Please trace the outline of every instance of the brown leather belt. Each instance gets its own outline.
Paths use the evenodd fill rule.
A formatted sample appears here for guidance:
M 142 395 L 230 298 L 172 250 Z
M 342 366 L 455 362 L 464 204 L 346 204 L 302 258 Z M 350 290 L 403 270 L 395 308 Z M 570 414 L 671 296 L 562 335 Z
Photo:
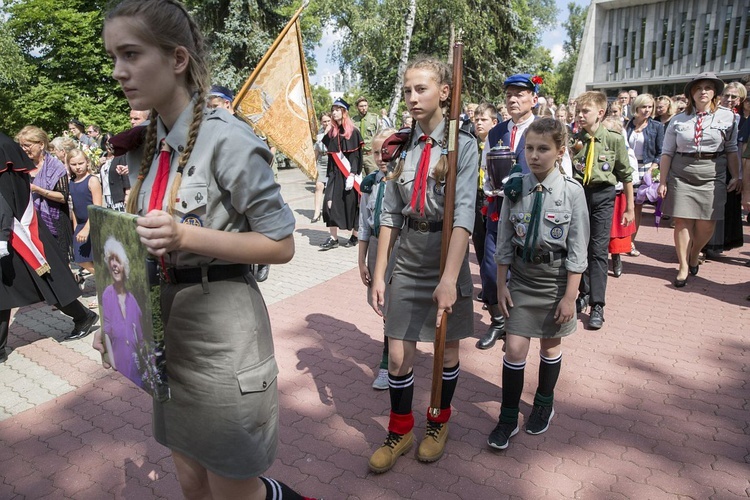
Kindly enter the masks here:
M 721 152 L 712 152 L 708 153 L 704 152 L 686 153 L 678 152 L 677 154 L 685 157 L 689 157 L 699 159 L 714 159 L 725 154 L 723 151 Z

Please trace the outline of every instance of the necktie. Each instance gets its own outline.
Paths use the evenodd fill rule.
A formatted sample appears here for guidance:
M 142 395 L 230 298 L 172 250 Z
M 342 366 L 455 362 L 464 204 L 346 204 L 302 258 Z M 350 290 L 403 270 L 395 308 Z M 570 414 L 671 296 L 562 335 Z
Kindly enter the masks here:
M 384 195 L 386 182 L 383 178 L 379 184 L 378 191 L 377 190 L 376 200 L 373 217 L 374 221 L 373 233 L 375 237 L 379 237 L 380 221 L 381 214 L 382 208 L 382 203 Z
M 510 144 L 510 146 L 511 152 L 515 152 L 515 141 L 517 130 L 517 126 L 513 125 L 511 133 Z
M 485 144 L 483 141 L 479 141 L 478 145 L 479 151 L 479 160 L 478 185 L 478 190 L 482 190 L 484 183 L 484 174 L 485 170 L 482 167 L 482 157 L 483 149 Z
M 522 257 L 525 262 L 532 262 L 536 252 L 536 245 L 538 237 L 539 227 L 539 223 L 541 212 L 543 192 L 543 186 L 538 183 L 534 190 L 534 200 L 528 228 L 524 244 L 523 255 Z
M 698 112 L 697 115 L 696 123 L 695 127 L 694 140 L 696 148 L 699 148 L 702 140 L 702 135 L 703 129 L 702 127 L 703 117 L 707 115 L 707 112 Z
M 161 210 L 163 207 L 163 201 L 167 186 L 170 168 L 171 150 L 168 144 L 162 139 L 157 172 L 152 189 L 149 204 L 149 211 L 154 210 Z
M 595 154 L 595 137 L 591 135 L 590 141 L 587 152 L 585 166 L 585 170 L 584 174 L 583 183 L 585 185 L 589 183 L 591 179 L 591 174 L 593 167 L 594 160 Z
M 431 136 L 423 135 L 419 139 L 420 142 L 424 141 L 425 145 L 420 158 L 412 192 L 411 205 L 411 210 L 418 211 L 421 216 L 424 216 L 424 210 L 427 185 L 427 176 L 429 170 L 432 142 Z

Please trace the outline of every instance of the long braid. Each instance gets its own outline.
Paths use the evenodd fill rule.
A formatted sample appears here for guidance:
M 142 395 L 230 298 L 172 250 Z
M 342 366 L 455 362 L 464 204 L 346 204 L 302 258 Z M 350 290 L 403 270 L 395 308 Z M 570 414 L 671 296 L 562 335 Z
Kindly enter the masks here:
M 448 172 L 447 154 L 445 154 L 449 148 L 449 140 L 450 118 L 449 114 L 450 104 L 450 95 L 443 104 L 442 109 L 444 116 L 444 133 L 441 147 L 442 149 L 439 161 L 434 170 L 434 175 L 438 182 L 444 183 Z
M 188 140 L 185 148 L 179 158 L 176 176 L 172 184 L 169 197 L 168 214 L 173 215 L 177 194 L 180 189 L 183 171 L 189 159 L 195 144 L 203 117 L 203 107 L 205 96 L 204 90 L 200 90 L 197 96 L 193 109 L 193 116 L 188 135 Z
M 138 194 L 142 186 L 143 181 L 149 173 L 157 147 L 156 143 L 157 135 L 157 129 L 156 124 L 158 116 L 156 110 L 152 110 L 150 116 L 150 122 L 147 128 L 147 132 L 143 156 L 139 170 L 137 180 L 131 191 L 127 204 L 127 212 L 135 214 L 138 210 Z

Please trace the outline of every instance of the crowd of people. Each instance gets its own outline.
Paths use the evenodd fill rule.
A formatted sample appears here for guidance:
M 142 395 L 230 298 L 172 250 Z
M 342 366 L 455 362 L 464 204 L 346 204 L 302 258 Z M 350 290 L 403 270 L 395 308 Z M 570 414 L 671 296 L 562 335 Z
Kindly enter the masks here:
M 491 448 L 504 451 L 518 432 L 526 363 L 532 337 L 540 339 L 538 383 L 524 430 L 533 435 L 546 432 L 554 415 L 555 388 L 562 370 L 562 339 L 577 330 L 577 313 L 588 312 L 587 328 L 603 328 L 610 259 L 614 277 L 622 275 L 622 254 L 638 257 L 635 241 L 646 203 L 654 204 L 657 216 L 673 225 L 678 268 L 673 283 L 679 289 L 698 273 L 702 259 L 742 244 L 742 208 L 750 209 L 750 107 L 745 84 L 724 82 L 711 73 L 696 75 L 675 98 L 623 91 L 611 102 L 603 92 L 587 91 L 561 106 L 544 94 L 541 77 L 515 74 L 504 80 L 505 100 L 499 107 L 487 102 L 466 105 L 455 138 L 450 121 L 452 74 L 449 65 L 431 56 L 410 61 L 402 84 L 407 111 L 398 131 L 384 110 L 370 112 L 368 100 L 360 96 L 352 106 L 340 97 L 322 117 L 315 147 L 318 173 L 311 224 L 323 220 L 330 234 L 319 250 L 358 246 L 358 269 L 370 306 L 384 321 L 383 351 L 373 388 L 390 392 L 390 410 L 385 439 L 368 460 L 371 471 L 384 474 L 416 443 L 413 403 L 418 342 L 434 342 L 438 331 L 444 334 L 440 401 L 428 411 L 416 458 L 424 463 L 440 460 L 448 442 L 453 399 L 460 376 L 460 340 L 473 336 L 474 299 L 483 301 L 491 325 L 475 346 L 484 350 L 503 342 L 501 412 L 486 441 Z M 278 436 L 277 370 L 268 314 L 251 266 L 286 263 L 294 256 L 294 216 L 276 184 L 271 149 L 232 108 L 232 91 L 210 84 L 203 36 L 187 10 L 176 0 L 124 0 L 106 14 L 103 41 L 132 110 L 130 136 L 139 139 L 120 142 L 94 125 L 71 119 L 67 132 L 51 140 L 39 126 L 25 126 L 13 140 L 2 135 L 1 209 L 0 362 L 4 361 L 11 308 L 45 300 L 74 319 L 74 329 L 65 339 L 79 339 L 92 333 L 99 317 L 80 303 L 80 268 L 93 275 L 88 204 L 137 214 L 137 233 L 159 268 L 169 400 L 153 400 L 154 439 L 170 449 L 185 497 L 305 499 L 282 482 L 262 476 L 275 460 Z M 120 243 L 107 241 L 104 260 L 114 283 L 104 292 L 124 302 L 133 300 L 126 285 L 129 263 Z M 478 259 L 482 291 L 475 297 L 469 263 L 470 240 Z M 94 348 L 107 355 L 102 330 L 95 330 Z M 341 244 L 338 230 L 351 233 Z M 448 160 L 455 139 L 454 165 Z

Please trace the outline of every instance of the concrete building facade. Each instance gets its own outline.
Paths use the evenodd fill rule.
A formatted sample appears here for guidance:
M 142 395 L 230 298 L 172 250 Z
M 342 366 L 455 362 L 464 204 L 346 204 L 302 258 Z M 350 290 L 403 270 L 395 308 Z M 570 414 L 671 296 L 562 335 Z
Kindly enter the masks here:
M 726 81 L 737 80 L 750 74 L 750 0 L 591 0 L 571 92 L 572 98 L 586 90 L 601 90 L 613 97 L 619 89 L 633 89 L 658 95 L 673 95 L 682 93 L 684 84 L 697 74 L 710 70 Z

